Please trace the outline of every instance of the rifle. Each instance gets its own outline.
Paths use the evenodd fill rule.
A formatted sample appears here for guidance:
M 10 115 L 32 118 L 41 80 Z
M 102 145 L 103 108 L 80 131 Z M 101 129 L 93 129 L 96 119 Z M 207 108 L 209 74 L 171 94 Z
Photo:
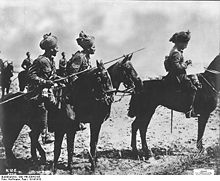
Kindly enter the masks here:
M 132 54 L 136 53 L 145 49 L 146 48 L 142 48 L 140 49 L 139 49 L 130 53 L 127 54 L 119 57 L 115 59 L 105 62 L 104 65 L 112 62 L 120 59 L 125 57 L 126 56 L 130 54 Z

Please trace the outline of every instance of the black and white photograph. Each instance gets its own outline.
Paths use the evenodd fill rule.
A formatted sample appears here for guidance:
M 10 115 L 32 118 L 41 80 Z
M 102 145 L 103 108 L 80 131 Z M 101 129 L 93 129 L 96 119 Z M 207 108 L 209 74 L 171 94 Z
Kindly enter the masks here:
M 0 0 L 0 176 L 1 180 L 41 180 L 45 177 L 49 178 L 53 175 L 71 176 L 76 175 L 220 175 L 220 44 L 220 1 L 168 1 L 112 0 Z

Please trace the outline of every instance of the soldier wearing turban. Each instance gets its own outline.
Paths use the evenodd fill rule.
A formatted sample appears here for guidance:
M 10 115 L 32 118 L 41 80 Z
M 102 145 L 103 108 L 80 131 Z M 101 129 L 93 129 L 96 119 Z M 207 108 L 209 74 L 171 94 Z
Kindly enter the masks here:
M 85 70 L 86 69 L 90 67 L 91 67 L 90 60 L 90 55 L 95 53 L 95 43 L 94 45 L 95 38 L 92 36 L 87 35 L 82 31 L 81 31 L 78 38 L 76 40 L 79 46 L 80 46 L 84 49 L 81 51 L 77 51 L 71 58 L 67 63 L 67 73 L 70 74 Z
M 187 48 L 188 43 L 191 37 L 191 35 L 189 31 L 185 32 L 184 31 L 176 33 L 168 40 L 173 43 L 174 43 L 174 47 L 170 50 L 169 56 L 166 56 L 164 63 L 166 71 L 168 72 L 168 74 L 165 78 L 171 82 L 175 82 L 178 81 L 178 82 L 189 95 L 189 99 L 188 102 L 189 108 L 186 112 L 186 117 L 197 116 L 194 112 L 193 107 L 193 105 L 197 89 L 197 88 L 187 76 L 186 71 L 187 67 L 192 64 L 191 60 L 184 61 L 183 52 L 183 50 Z M 195 84 L 197 84 L 199 88 L 200 86 L 200 82 L 199 84 L 198 79 L 195 75 L 194 78 Z
M 33 63 L 30 67 L 28 71 L 28 80 L 29 84 L 28 89 L 31 90 L 37 90 L 38 93 L 36 97 L 35 102 L 37 105 L 37 109 L 39 109 L 35 112 L 39 114 L 35 118 L 43 122 L 44 126 L 42 129 L 44 134 L 47 130 L 47 112 L 44 104 L 41 98 L 42 98 L 43 94 L 42 92 L 44 88 L 50 88 L 54 85 L 53 80 L 56 76 L 56 72 L 55 63 L 53 59 L 56 55 L 58 51 L 57 41 L 58 43 L 58 41 L 56 36 L 51 35 L 51 33 L 49 34 L 44 34 L 43 39 L 40 43 L 40 48 L 45 51 L 44 52 L 42 56 L 41 54 Z M 45 143 L 49 143 L 53 141 L 51 135 L 45 135 Z
M 91 67 L 90 60 L 90 55 L 94 54 L 95 52 L 95 42 L 94 44 L 95 39 L 94 37 L 86 34 L 82 31 L 79 33 L 79 37 L 76 40 L 78 45 L 82 47 L 83 50 L 82 51 L 78 51 L 74 54 L 73 54 L 71 58 L 67 63 L 67 68 L 66 66 L 67 74 L 69 74 L 70 75 L 77 72 L 82 71 Z M 74 81 L 76 78 L 77 77 L 72 77 L 72 80 L 69 81 L 73 84 L 71 85 L 73 85 L 71 89 L 72 94 L 70 95 L 72 96 L 74 91 Z M 79 127 L 78 130 L 84 130 L 85 128 L 84 124 L 83 123 L 79 123 Z M 74 105 L 74 98 L 72 97 L 70 97 L 70 100 L 72 100 L 71 104 Z

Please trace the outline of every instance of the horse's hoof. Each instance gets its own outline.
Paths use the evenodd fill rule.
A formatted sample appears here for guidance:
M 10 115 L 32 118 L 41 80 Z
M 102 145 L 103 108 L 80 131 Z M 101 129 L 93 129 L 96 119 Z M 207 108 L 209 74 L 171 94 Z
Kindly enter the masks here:
M 139 158 L 139 154 L 137 149 L 132 149 L 132 156 L 134 159 L 138 159 Z
M 53 175 L 55 175 L 57 172 L 57 165 L 56 167 L 53 163 L 52 170 Z
M 204 152 L 204 148 L 202 144 L 197 144 L 197 148 L 199 152 L 200 153 Z
M 13 159 L 15 158 L 11 159 L 7 159 L 4 164 L 5 167 L 8 168 L 13 168 L 17 166 L 17 159 Z
M 145 158 L 148 159 L 152 156 L 152 154 L 150 150 L 148 149 L 143 151 L 144 155 Z
M 44 165 L 45 163 L 46 165 L 46 156 L 44 155 L 40 157 L 39 163 Z
M 94 172 L 95 172 L 95 165 L 93 163 L 91 166 L 91 171 Z
M 68 168 L 70 176 L 71 175 L 73 174 L 72 168 Z

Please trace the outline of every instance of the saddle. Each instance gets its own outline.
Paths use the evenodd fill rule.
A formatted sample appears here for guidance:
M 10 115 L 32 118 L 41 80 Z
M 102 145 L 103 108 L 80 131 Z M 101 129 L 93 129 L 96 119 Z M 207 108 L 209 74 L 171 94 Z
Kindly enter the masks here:
M 187 91 L 183 88 L 183 83 L 181 83 L 181 81 L 177 78 L 179 77 L 172 78 L 165 76 L 160 79 L 162 83 L 162 87 L 174 90 L 176 92 L 183 92 Z M 202 84 L 200 83 L 197 75 L 187 75 L 187 76 L 190 80 L 192 84 L 192 89 L 197 90 L 202 88 Z M 159 80 L 158 78 L 157 80 Z

